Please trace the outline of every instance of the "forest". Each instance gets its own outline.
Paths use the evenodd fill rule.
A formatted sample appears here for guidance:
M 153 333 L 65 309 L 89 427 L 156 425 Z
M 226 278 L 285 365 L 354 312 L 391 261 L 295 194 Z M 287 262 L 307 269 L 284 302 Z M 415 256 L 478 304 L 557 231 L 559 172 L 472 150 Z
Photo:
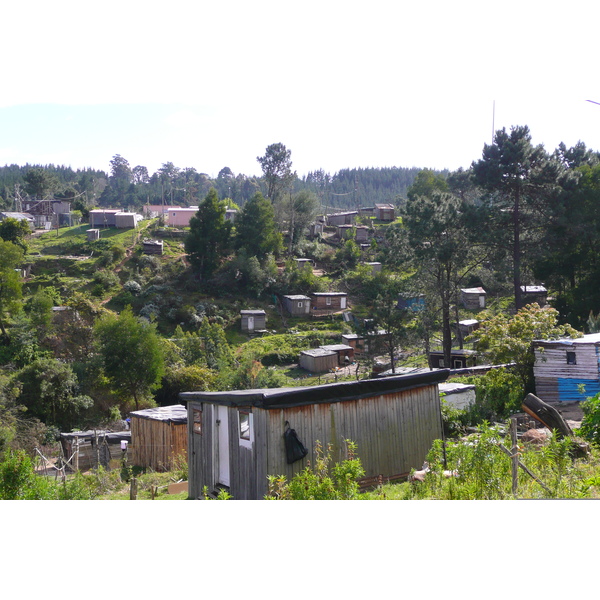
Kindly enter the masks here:
M 0 450 L 32 450 L 53 444 L 59 432 L 96 427 L 117 427 L 133 409 L 178 403 L 179 392 L 281 387 L 371 377 L 376 370 L 429 367 L 429 351 L 441 350 L 448 365 L 453 348 L 470 344 L 491 365 L 511 354 L 517 362 L 515 370 L 484 376 L 475 409 L 448 422 L 470 424 L 505 417 L 517 410 L 521 397 L 532 389 L 530 355 L 518 349 L 541 336 L 575 335 L 599 331 L 600 154 L 580 143 L 550 151 L 532 144 L 528 126 L 500 130 L 469 168 L 453 172 L 411 168 L 349 169 L 330 175 L 318 170 L 299 180 L 293 168 L 291 151 L 281 143 L 271 144 L 259 158 L 262 177 L 250 178 L 224 167 L 216 179 L 166 162 L 154 175 L 115 154 L 109 173 L 48 165 L 6 166 L 0 169 L 1 209 L 14 213 L 28 199 L 68 200 L 80 224 L 30 232 L 29 226 L 9 216 L 0 222 Z M 301 350 L 338 343 L 343 334 L 369 335 L 375 331 L 383 332 L 351 369 L 316 375 L 298 367 Z M 163 216 L 143 219 L 135 229 L 101 228 L 98 239 L 89 238 L 88 215 L 93 208 L 117 208 L 138 212 L 146 205 L 198 206 L 187 228 L 173 228 Z M 285 314 L 281 297 L 330 291 L 347 293 L 349 310 L 306 318 Z M 366 234 L 368 243 L 359 243 L 357 226 L 347 234 L 329 224 L 323 215 L 355 210 L 355 224 Z M 240 310 L 263 309 L 267 316 L 266 329 L 257 334 L 240 331 Z M 481 287 L 489 297 L 486 309 L 468 309 L 460 304 L 460 289 Z M 548 290 L 549 306 L 526 305 L 522 286 L 543 285 Z M 461 339 L 455 324 L 474 317 L 482 323 L 479 340 Z M 396 211 L 393 220 L 383 222 L 366 209 L 380 203 L 391 203 Z M 142 247 L 144 239 L 161 240 L 162 254 L 145 254 Z M 422 298 L 422 309 L 411 309 L 412 298 Z M 227 209 L 237 211 L 234 221 L 226 219 Z M 322 223 L 322 231 L 310 233 L 313 223 Z M 301 267 L 300 258 L 313 262 Z

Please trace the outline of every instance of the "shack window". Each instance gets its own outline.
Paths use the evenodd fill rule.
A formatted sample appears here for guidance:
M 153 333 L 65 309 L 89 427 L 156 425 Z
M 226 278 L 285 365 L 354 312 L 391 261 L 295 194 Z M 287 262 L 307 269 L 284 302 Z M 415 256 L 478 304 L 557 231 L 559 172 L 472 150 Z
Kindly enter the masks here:
M 241 440 L 250 440 L 250 415 L 248 412 L 244 412 L 240 411 L 239 414 L 239 435 Z
M 330 305 L 332 304 L 332 300 L 331 297 L 326 297 L 326 305 Z
M 577 364 L 576 359 L 576 353 L 574 352 L 566 352 L 567 362 L 567 364 L 571 365 L 575 365 Z
M 453 362 L 454 366 L 455 369 L 459 369 L 462 368 L 462 361 L 457 359 L 456 358 Z
M 197 434 L 202 434 L 202 411 L 194 408 L 193 413 L 193 432 Z
M 298 308 L 302 308 L 303 307 L 303 303 L 304 302 L 300 301 L 298 303 Z

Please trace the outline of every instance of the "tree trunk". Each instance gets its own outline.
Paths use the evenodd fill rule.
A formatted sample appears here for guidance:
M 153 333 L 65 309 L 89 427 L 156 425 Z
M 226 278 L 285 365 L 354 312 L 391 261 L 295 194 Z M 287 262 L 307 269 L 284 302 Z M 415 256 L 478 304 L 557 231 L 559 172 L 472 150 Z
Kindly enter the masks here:
M 515 191 L 513 218 L 513 228 L 514 232 L 513 249 L 513 275 L 515 299 L 515 307 L 517 311 L 522 307 L 521 290 L 521 260 L 520 237 L 520 189 L 518 185 Z

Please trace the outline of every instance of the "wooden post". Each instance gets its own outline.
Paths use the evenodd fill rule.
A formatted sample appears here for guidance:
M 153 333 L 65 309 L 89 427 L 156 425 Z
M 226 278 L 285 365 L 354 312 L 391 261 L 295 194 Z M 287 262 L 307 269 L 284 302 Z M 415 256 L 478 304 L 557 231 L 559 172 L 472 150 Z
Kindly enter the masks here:
M 79 470 L 79 437 L 75 437 L 75 447 L 74 464 L 74 468 L 77 473 Z
M 136 500 L 137 498 L 137 479 L 134 477 L 132 477 L 130 483 L 130 500 Z
M 511 459 L 512 481 L 512 492 L 515 497 L 517 495 L 518 479 L 518 470 L 519 464 L 517 440 L 517 423 L 516 418 L 512 418 L 510 422 L 511 446 Z

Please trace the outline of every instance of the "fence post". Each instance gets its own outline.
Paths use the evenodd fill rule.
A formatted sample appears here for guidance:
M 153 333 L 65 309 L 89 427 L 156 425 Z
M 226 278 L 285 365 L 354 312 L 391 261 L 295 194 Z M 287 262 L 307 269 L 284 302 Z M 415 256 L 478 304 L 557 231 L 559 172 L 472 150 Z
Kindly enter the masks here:
M 511 446 L 511 459 L 512 481 L 512 492 L 513 496 L 517 496 L 518 478 L 518 470 L 519 464 L 517 440 L 517 422 L 515 418 L 512 418 L 510 422 Z
M 130 483 L 130 500 L 136 500 L 137 498 L 137 478 L 133 477 L 132 476 Z

